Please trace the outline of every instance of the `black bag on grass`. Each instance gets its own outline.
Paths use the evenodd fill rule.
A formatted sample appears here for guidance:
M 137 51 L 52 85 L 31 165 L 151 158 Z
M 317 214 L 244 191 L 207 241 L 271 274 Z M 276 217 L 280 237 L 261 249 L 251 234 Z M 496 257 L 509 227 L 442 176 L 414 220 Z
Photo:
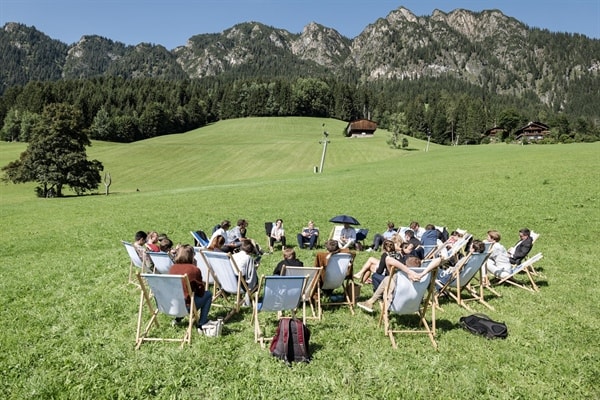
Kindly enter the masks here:
M 289 363 L 294 362 L 310 362 L 311 356 L 309 344 L 310 336 L 310 331 L 302 321 L 295 318 L 281 318 L 275 334 L 271 342 L 270 351 L 272 355 Z
M 484 314 L 475 314 L 459 318 L 459 324 L 466 330 L 474 334 L 483 336 L 489 339 L 499 338 L 503 339 L 508 336 L 508 331 L 507 327 L 504 323 L 495 321 Z

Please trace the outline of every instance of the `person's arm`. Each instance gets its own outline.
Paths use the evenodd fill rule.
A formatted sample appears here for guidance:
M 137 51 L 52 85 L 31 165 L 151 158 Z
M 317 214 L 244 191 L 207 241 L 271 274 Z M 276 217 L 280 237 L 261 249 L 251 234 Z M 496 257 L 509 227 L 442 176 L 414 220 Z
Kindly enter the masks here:
M 411 281 L 419 281 L 420 279 L 419 275 L 413 271 L 404 264 L 392 257 L 388 256 L 386 258 L 386 263 L 387 267 L 391 270 L 392 266 L 404 272 Z
M 418 276 L 419 278 L 419 280 L 421 280 L 423 276 L 427 275 L 429 272 L 438 267 L 441 263 L 442 259 L 438 257 L 439 258 L 436 258 L 432 261 L 429 264 Z

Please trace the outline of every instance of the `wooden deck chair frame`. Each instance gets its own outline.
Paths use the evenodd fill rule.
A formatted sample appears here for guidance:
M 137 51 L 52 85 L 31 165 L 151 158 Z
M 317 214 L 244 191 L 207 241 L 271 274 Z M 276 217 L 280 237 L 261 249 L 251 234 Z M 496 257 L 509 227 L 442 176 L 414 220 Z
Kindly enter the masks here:
M 224 302 L 233 302 L 231 309 L 224 318 L 224 322 L 230 319 L 234 314 L 239 313 L 241 307 L 244 303 L 247 294 L 250 302 L 250 306 L 253 307 L 254 297 L 253 295 L 258 286 L 250 290 L 235 261 L 229 253 L 201 250 L 200 253 L 213 276 L 218 286 L 218 288 L 213 296 L 213 306 L 222 306 L 227 307 L 227 304 L 218 303 L 221 298 Z M 236 297 L 232 301 L 231 297 Z
M 445 259 L 453 259 L 458 262 L 458 255 L 462 252 L 464 252 L 466 246 L 472 238 L 472 235 L 464 231 L 460 231 L 464 233 L 460 239 L 455 242 L 450 250 L 446 250 L 448 252 L 443 254 L 443 250 L 445 250 L 445 244 L 443 244 L 437 247 L 434 252 L 430 253 L 428 258 L 441 257 Z
M 538 292 L 539 288 L 536 283 L 534 279 L 535 273 L 533 268 L 533 264 L 537 262 L 543 258 L 542 253 L 538 253 L 533 256 L 527 259 L 520 264 L 515 267 L 511 269 L 509 276 L 501 279 L 494 283 L 494 286 L 503 285 L 501 284 L 507 283 L 512 285 L 526 290 L 532 292 Z M 517 274 L 521 273 L 521 272 L 525 274 L 529 281 L 530 287 L 526 283 L 522 283 L 514 279 Z
M 320 290 L 334 290 L 341 287 L 343 290 L 343 301 L 336 301 L 320 302 L 319 316 L 322 318 L 322 306 L 333 306 L 348 305 L 350 309 L 351 314 L 354 315 L 353 307 L 355 303 L 351 300 L 355 298 L 354 288 L 354 284 L 350 285 L 349 284 L 352 280 L 351 267 L 352 269 L 352 254 L 348 253 L 335 253 L 330 256 L 327 266 L 321 273 L 321 280 L 322 282 Z M 351 294 L 348 293 L 348 287 L 350 288 Z
M 135 268 L 139 269 L 139 271 L 143 271 L 143 260 L 139 256 L 132 243 L 126 241 L 120 240 L 128 254 L 130 261 L 129 273 L 128 282 L 135 285 L 138 285 L 138 283 L 135 279 Z
M 195 257 L 194 256 L 196 266 L 200 269 L 203 279 L 205 283 L 205 289 L 210 290 L 213 295 L 213 300 L 218 292 L 217 283 L 211 270 L 205 260 L 199 252 L 204 249 L 201 247 L 194 247 Z
M 189 310 L 186 306 L 184 284 L 192 300 L 194 295 L 187 275 L 153 274 L 143 274 L 138 272 L 137 277 L 141 290 L 136 333 L 136 350 L 145 342 L 157 341 L 174 342 L 180 342 L 182 347 L 186 344 L 190 344 L 193 330 L 198 320 L 199 315 L 193 300 L 190 303 Z M 183 337 L 176 338 L 170 337 L 154 337 L 148 336 L 152 328 L 159 328 L 159 323 L 157 317 L 161 313 L 174 317 L 188 317 L 188 323 L 183 335 Z M 144 308 L 149 309 L 150 317 L 144 328 Z
M 194 239 L 199 245 L 200 243 L 200 247 L 206 247 L 209 245 L 209 241 L 208 241 L 204 239 L 195 231 L 190 231 L 190 233 Z
M 148 252 L 146 253 L 152 261 L 153 265 L 153 272 L 160 274 L 168 274 L 171 266 L 173 265 L 173 261 L 169 255 L 165 252 Z
M 281 276 L 277 275 L 269 276 L 262 275 L 259 281 L 258 288 L 254 293 L 255 299 L 253 309 L 253 317 L 255 338 L 255 342 L 259 342 L 264 349 L 265 343 L 271 341 L 272 334 L 270 338 L 266 333 L 266 327 L 262 330 L 259 315 L 264 312 L 277 312 L 278 319 L 282 317 L 284 311 L 290 311 L 293 317 L 295 317 L 298 306 L 302 299 L 308 276 Z M 302 320 L 305 325 L 306 317 L 304 307 Z M 259 296 L 262 291 L 263 293 L 262 301 L 259 301 Z
M 532 245 L 536 243 L 536 242 L 540 236 L 540 234 L 536 232 L 532 231 L 530 231 L 530 236 L 532 239 Z M 545 277 L 544 276 L 544 275 L 538 271 L 534 269 L 533 264 L 529 267 L 529 269 L 531 274 L 535 276 Z M 527 261 L 528 258 L 530 258 L 529 255 L 523 260 L 523 262 Z
M 471 281 L 478 275 L 479 283 L 483 282 L 483 268 L 490 255 L 489 253 L 475 253 L 471 252 L 459 260 L 453 269 L 451 277 L 445 282 L 441 282 L 436 276 L 437 295 L 435 297 L 435 304 L 439 309 L 439 295 L 446 294 L 458 304 L 471 312 L 473 310 L 468 306 L 467 302 L 477 301 L 493 311 L 495 309 L 485 301 L 484 294 L 484 285 L 480 284 L 476 285 L 471 285 Z M 466 297 L 462 294 L 465 290 L 471 297 Z
M 281 275 L 290 276 L 307 276 L 307 281 L 303 295 L 303 312 L 306 316 L 306 304 L 308 304 L 311 310 L 311 316 L 303 318 L 307 319 L 314 319 L 321 320 L 321 303 L 320 290 L 318 290 L 318 286 L 322 271 L 322 267 L 306 267 L 286 266 L 284 265 L 282 269 Z
M 436 321 L 435 306 L 431 305 L 435 290 L 435 277 L 437 272 L 437 268 L 433 269 L 418 282 L 411 281 L 403 271 L 392 268 L 391 275 L 392 279 L 389 279 L 384 292 L 383 305 L 382 311 L 379 322 L 383 322 L 385 335 L 389 337 L 393 348 L 397 349 L 397 343 L 394 334 L 427 334 L 434 348 L 437 350 L 438 346 L 435 339 L 436 333 Z M 419 328 L 413 329 L 400 328 L 399 325 L 392 326 L 392 322 L 390 318 L 390 314 L 399 315 L 407 315 L 416 314 L 419 319 Z M 431 324 L 429 324 L 426 318 L 426 313 L 431 308 Z M 424 268 L 411 268 L 414 272 L 419 273 L 423 272 Z

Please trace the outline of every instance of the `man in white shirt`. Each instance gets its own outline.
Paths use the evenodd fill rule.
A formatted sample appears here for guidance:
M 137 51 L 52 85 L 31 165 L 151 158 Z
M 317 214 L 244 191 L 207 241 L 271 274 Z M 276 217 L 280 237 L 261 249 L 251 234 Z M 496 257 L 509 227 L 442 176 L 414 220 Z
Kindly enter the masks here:
M 341 248 L 349 248 L 354 245 L 354 244 L 356 240 L 356 233 L 355 229 L 348 224 L 346 223 L 340 233 L 340 237 L 338 241 L 340 249 Z

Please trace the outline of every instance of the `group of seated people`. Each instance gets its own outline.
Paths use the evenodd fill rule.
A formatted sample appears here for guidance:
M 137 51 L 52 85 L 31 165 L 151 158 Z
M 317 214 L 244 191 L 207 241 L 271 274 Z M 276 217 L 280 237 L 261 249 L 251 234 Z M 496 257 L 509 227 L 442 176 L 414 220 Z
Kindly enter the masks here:
M 444 284 L 451 279 L 454 269 L 455 261 L 462 256 L 457 253 L 455 258 L 446 258 L 443 252 L 431 253 L 428 258 L 433 259 L 419 275 L 410 269 L 421 266 L 424 254 L 417 251 L 422 244 L 415 246 L 414 235 L 405 235 L 404 242 L 397 233 L 388 239 L 383 239 L 382 247 L 383 251 L 380 258 L 370 257 L 358 273 L 353 277 L 364 283 L 372 282 L 374 291 L 372 297 L 365 301 L 357 303 L 358 307 L 368 312 L 373 312 L 373 305 L 382 298 L 384 290 L 389 279 L 389 274 L 393 267 L 404 271 L 410 280 L 417 281 L 432 270 L 439 267 L 447 267 L 439 269 L 436 278 L 440 284 Z M 485 279 L 488 272 L 499 278 L 504 278 L 509 276 L 513 266 L 520 264 L 531 250 L 533 243 L 530 229 L 522 228 L 519 232 L 519 240 L 514 246 L 507 250 L 500 242 L 501 237 L 499 232 L 495 230 L 488 230 L 486 241 L 476 240 L 471 239 L 467 250 L 473 253 L 485 253 L 487 242 L 489 245 L 489 256 L 483 270 Z M 431 235 L 432 239 L 427 239 L 426 232 L 432 231 L 429 224 L 421 238 L 426 242 L 430 240 L 436 240 L 439 250 L 450 249 L 461 238 L 461 233 L 454 231 L 444 243 L 440 243 L 440 237 L 436 234 Z
M 454 231 L 445 237 L 443 231 L 430 224 L 423 230 L 415 221 L 408 229 L 396 230 L 392 222 L 388 222 L 386 232 L 374 236 L 372 251 L 383 249 L 380 258 L 369 257 L 360 270 L 353 276 L 350 268 L 348 278 L 354 278 L 362 283 L 373 283 L 373 296 L 366 301 L 357 303 L 360 308 L 369 312 L 373 312 L 373 305 L 382 298 L 392 268 L 404 271 L 410 280 L 417 281 L 432 269 L 442 266 L 447 266 L 451 268 L 438 270 L 438 279 L 443 280 L 445 276 L 449 276 L 452 266 L 452 261 L 444 251 L 448 252 L 462 237 L 462 231 Z M 143 262 L 145 271 L 152 271 L 151 259 L 146 253 L 162 251 L 170 255 L 173 261 L 169 274 L 187 274 L 194 294 L 194 300 L 199 311 L 198 332 L 202 335 L 202 326 L 208 322 L 208 315 L 211 305 L 212 293 L 207 289 L 200 271 L 195 262 L 195 248 L 189 245 L 178 245 L 173 248 L 173 243 L 166 235 L 151 231 L 147 234 L 143 231 L 137 231 L 133 245 Z M 224 220 L 214 230 L 206 250 L 231 253 L 233 258 L 250 290 L 254 289 L 258 283 L 257 268 L 262 252 L 255 241 L 246 237 L 248 222 L 241 218 L 233 229 L 229 220 Z M 520 263 L 531 250 L 533 242 L 529 229 L 524 228 L 519 231 L 519 241 L 508 250 L 500 243 L 500 233 L 495 230 L 488 230 L 486 240 L 490 245 L 490 255 L 486 264 L 487 271 L 500 279 L 507 276 L 514 265 Z M 355 229 L 346 224 L 338 240 L 329 240 L 325 242 L 325 251 L 316 252 L 313 266 L 325 269 L 332 254 L 340 252 L 350 253 L 354 261 L 355 253 L 350 249 Z M 280 275 L 284 266 L 304 266 L 303 262 L 299 260 L 293 247 L 285 247 L 285 239 L 282 220 L 278 219 L 274 225 L 271 239 L 281 241 L 283 246 L 283 258 L 274 269 L 273 274 Z M 307 243 L 310 249 L 315 248 L 319 233 L 310 220 L 307 226 L 297 235 L 298 245 L 302 249 Z M 485 252 L 485 243 L 479 240 L 471 240 L 469 250 L 473 252 Z M 411 268 L 420 267 L 424 258 L 433 258 L 425 271 L 417 274 Z M 423 250 L 427 246 L 435 246 L 438 252 L 426 254 Z M 174 320 L 172 324 L 179 324 L 181 320 Z M 270 240 L 272 250 L 273 241 Z

